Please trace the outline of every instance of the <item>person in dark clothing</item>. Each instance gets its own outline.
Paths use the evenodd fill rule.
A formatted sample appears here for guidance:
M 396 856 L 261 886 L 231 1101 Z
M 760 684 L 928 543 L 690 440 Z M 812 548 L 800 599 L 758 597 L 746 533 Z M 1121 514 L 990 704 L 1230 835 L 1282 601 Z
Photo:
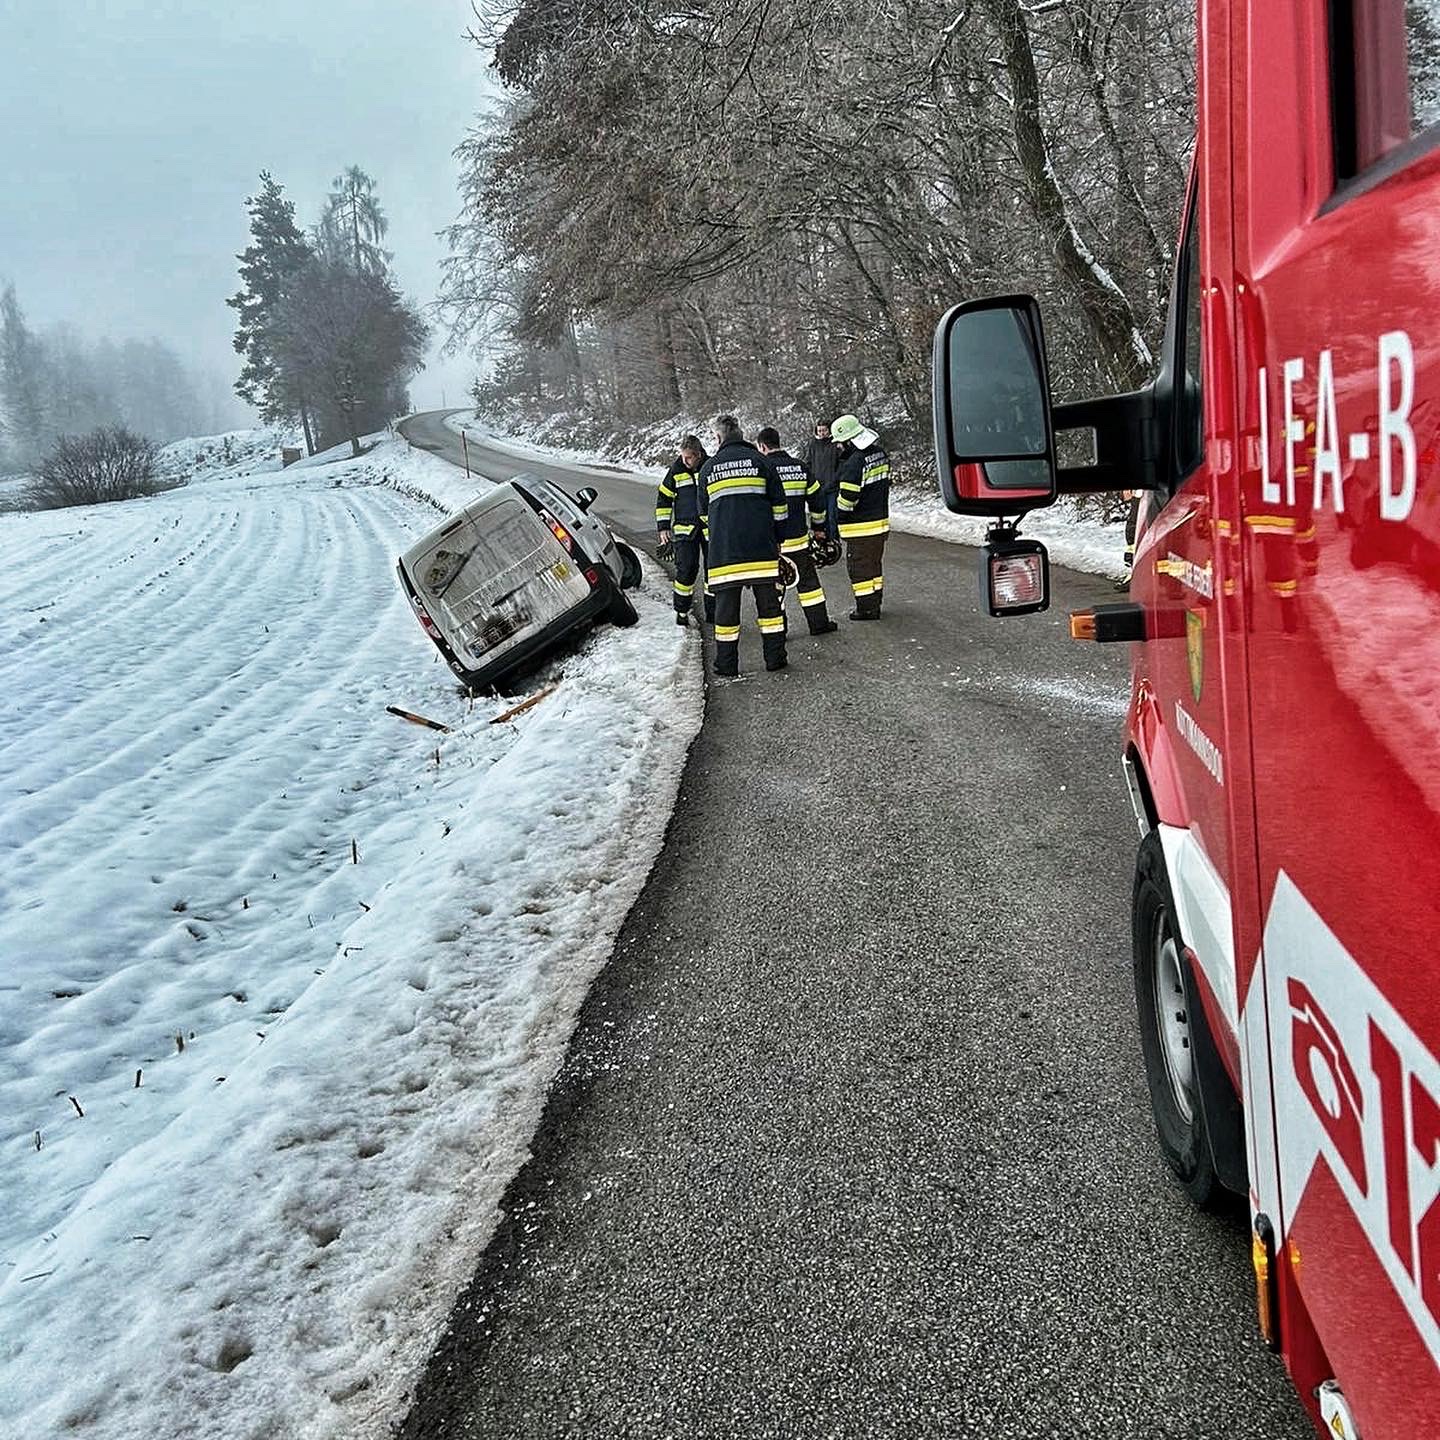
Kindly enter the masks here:
M 707 457 L 698 436 L 688 435 L 681 440 L 679 454 L 658 486 L 655 514 L 660 547 L 671 546 L 675 568 L 673 591 L 677 625 L 686 625 L 691 611 L 699 570 L 707 549 L 700 515 L 696 477 Z M 713 597 L 707 585 L 705 595 L 705 615 L 707 622 L 713 622 Z
M 830 431 L 843 450 L 839 470 L 839 535 L 846 543 L 847 567 L 857 606 L 849 618 L 859 621 L 880 619 L 883 596 L 883 554 L 889 529 L 890 462 L 875 431 L 863 425 L 854 415 L 842 415 L 835 420 Z
M 798 573 L 797 593 L 810 634 L 817 635 L 830 633 L 838 629 L 837 623 L 829 618 L 823 589 L 810 547 L 811 532 L 824 537 L 826 520 L 819 485 L 804 465 L 780 447 L 780 436 L 774 427 L 764 427 L 757 433 L 756 442 L 760 451 L 776 468 L 786 492 L 788 511 L 781 552 L 796 565 Z
M 838 469 L 840 458 L 840 446 L 832 439 L 829 421 L 816 419 L 814 435 L 806 447 L 804 462 L 810 474 L 818 484 L 823 505 L 826 511 L 828 533 L 832 539 L 838 535 Z
M 738 675 L 741 596 L 747 587 L 754 597 L 766 668 L 774 671 L 786 667 L 785 624 L 779 578 L 779 556 L 789 510 L 784 487 L 773 464 L 743 437 L 736 418 L 726 415 L 715 419 L 716 453 L 702 465 L 698 478 L 699 508 L 709 545 L 707 580 L 715 595 L 715 675 Z

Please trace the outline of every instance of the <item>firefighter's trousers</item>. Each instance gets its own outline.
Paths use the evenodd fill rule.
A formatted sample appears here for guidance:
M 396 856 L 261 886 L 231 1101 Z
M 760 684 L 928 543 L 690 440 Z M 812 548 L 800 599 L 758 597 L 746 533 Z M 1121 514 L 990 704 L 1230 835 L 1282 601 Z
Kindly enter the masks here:
M 807 542 L 806 548 L 783 552 L 796 566 L 798 571 L 797 594 L 810 634 L 829 632 L 830 624 L 826 600 L 818 570 L 810 553 Z
M 846 541 L 847 570 L 855 598 L 857 615 L 863 618 L 876 618 L 880 615 L 883 596 L 883 555 L 887 538 L 886 533 L 853 537 Z
M 739 673 L 739 640 L 742 591 L 749 590 L 753 596 L 761 634 L 763 655 L 767 669 L 781 669 L 786 663 L 785 621 L 781 594 L 774 580 L 746 585 L 727 585 L 715 590 L 715 654 L 714 673 L 719 676 L 733 676 Z
M 691 612 L 700 569 L 708 547 L 699 529 L 689 535 L 673 535 L 675 573 L 674 584 L 674 607 L 677 615 L 684 616 Z M 705 614 L 707 621 L 713 619 L 713 596 L 707 583 L 704 590 Z

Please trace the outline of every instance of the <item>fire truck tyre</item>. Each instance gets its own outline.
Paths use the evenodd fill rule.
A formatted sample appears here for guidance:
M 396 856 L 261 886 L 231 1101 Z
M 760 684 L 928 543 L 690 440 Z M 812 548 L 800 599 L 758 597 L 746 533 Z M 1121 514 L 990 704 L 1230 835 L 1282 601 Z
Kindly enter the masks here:
M 622 569 L 620 584 L 622 589 L 628 590 L 639 587 L 644 576 L 641 563 L 635 551 L 625 543 L 617 541 L 616 547 L 621 559 Z
M 612 583 L 610 600 L 607 612 L 607 617 L 611 623 L 619 627 L 628 628 L 638 623 L 639 616 L 633 604 L 620 588 Z
M 1176 924 L 1173 901 L 1160 838 L 1154 831 L 1144 837 L 1138 852 L 1132 910 L 1134 977 L 1141 1042 L 1157 1135 L 1164 1158 L 1194 1203 L 1204 1208 L 1221 1197 L 1198 1081 L 1194 1027 L 1207 1024 L 1202 1010 L 1191 1005 L 1186 983 L 1182 941 Z

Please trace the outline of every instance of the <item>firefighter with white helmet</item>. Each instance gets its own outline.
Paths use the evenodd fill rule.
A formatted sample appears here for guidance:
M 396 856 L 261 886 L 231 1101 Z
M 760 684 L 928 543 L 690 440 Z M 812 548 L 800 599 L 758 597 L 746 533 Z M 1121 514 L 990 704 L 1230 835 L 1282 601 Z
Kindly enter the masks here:
M 831 427 L 831 436 L 841 447 L 838 508 L 839 535 L 846 543 L 848 572 L 855 598 L 855 609 L 849 617 L 857 622 L 880 619 L 883 596 L 883 553 L 890 526 L 889 517 L 890 461 L 875 432 L 850 413 L 836 418 Z

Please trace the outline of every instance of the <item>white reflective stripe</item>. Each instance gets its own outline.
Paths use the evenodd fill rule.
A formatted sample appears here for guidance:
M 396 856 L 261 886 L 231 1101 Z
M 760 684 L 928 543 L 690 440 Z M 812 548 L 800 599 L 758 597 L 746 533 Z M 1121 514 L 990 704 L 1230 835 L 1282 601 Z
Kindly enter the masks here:
M 1241 1097 L 1244 1114 L 1252 1217 L 1264 1213 L 1283 1235 L 1279 1165 L 1272 1122 L 1273 1084 L 1269 1047 L 1263 966 L 1257 965 L 1253 971 L 1242 1014 L 1240 1039 Z
M 1406 987 L 1412 1017 L 1402 1014 L 1284 870 L 1277 874 L 1262 939 L 1283 1214 L 1270 1213 L 1283 1238 L 1298 1216 L 1334 1204 L 1327 1192 L 1338 1186 L 1432 1358 L 1440 1361 L 1440 1324 L 1426 1298 L 1434 1257 L 1423 1252 L 1415 1227 L 1437 1201 L 1437 1173 L 1431 1143 L 1418 1135 L 1415 1102 L 1420 1093 L 1440 1100 L 1440 1064 L 1429 1047 L 1435 1042 L 1414 1032 L 1412 1018 L 1425 1025 L 1427 1000 Z M 1338 1274 L 1329 1291 L 1355 1306 L 1370 1303 L 1364 1290 Z M 1409 1222 L 1398 1236 L 1392 1231 L 1393 1217 L 1403 1213 Z M 1338 1236 L 1340 1230 L 1327 1213 L 1320 1230 Z M 1360 1258 L 1346 1254 L 1343 1264 L 1354 1265 Z M 1332 1245 L 1332 1265 L 1342 1249 Z
M 1163 847 L 1181 937 L 1194 953 L 1233 1038 L 1238 1037 L 1238 1003 L 1233 948 L 1232 911 L 1228 890 L 1191 830 L 1162 824 L 1157 827 Z M 1215 1037 L 1223 1045 L 1223 1037 Z

